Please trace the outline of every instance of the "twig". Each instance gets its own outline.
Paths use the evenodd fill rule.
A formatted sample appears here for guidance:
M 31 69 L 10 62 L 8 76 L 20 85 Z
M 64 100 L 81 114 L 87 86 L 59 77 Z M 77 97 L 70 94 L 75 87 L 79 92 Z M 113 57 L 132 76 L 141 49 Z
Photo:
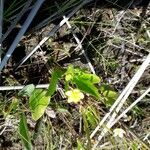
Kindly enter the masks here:
M 138 145 L 138 149 L 144 149 L 142 150 L 146 149 L 144 150 L 150 150 L 150 149 L 149 145 L 148 145 L 135 134 L 128 126 L 123 123 L 122 124 L 124 129 L 125 127 L 126 132 L 127 130 L 129 134 L 130 133 L 134 139 L 136 139 L 139 144 Z M 141 148 L 141 144 L 143 147 L 144 148 Z
M 11 56 L 15 49 L 17 45 L 26 31 L 30 24 L 37 12 L 40 7 L 45 0 L 37 0 L 33 8 L 29 14 L 25 22 L 19 32 L 12 44 L 8 50 L 8 51 L 5 56 L 0 65 L 0 71 L 2 70 L 7 63 L 7 62 Z
M 116 19 L 117 21 L 117 22 L 113 31 L 111 34 L 111 35 L 115 35 L 113 34 L 115 33 L 117 29 L 120 24 L 121 19 L 123 18 L 126 12 L 126 10 L 121 11 L 118 15 Z

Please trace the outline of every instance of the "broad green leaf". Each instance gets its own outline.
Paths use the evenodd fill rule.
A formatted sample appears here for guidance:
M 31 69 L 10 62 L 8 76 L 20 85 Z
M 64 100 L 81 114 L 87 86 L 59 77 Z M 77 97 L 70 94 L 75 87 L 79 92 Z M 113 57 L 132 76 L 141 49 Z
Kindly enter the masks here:
M 81 69 L 77 68 L 73 68 L 73 66 L 71 65 L 69 66 L 68 67 L 66 73 L 66 81 L 72 80 L 74 76 L 75 77 L 79 77 L 83 80 L 86 80 L 87 82 L 87 80 L 93 83 L 94 84 L 95 83 L 99 83 L 100 82 L 100 78 L 96 75 L 88 73 L 86 70 Z
M 56 88 L 59 78 L 61 78 L 64 73 L 65 72 L 61 69 L 58 68 L 54 69 L 54 71 L 53 71 L 51 79 L 50 84 L 48 88 L 48 91 L 46 95 L 48 96 L 52 96 L 56 90 Z
M 105 102 L 107 106 L 112 106 L 113 102 L 114 103 L 118 96 L 118 93 L 113 90 L 109 85 L 101 85 L 100 90 L 100 91 L 104 97 L 104 99 L 107 101 Z
M 40 89 L 36 89 L 36 91 L 35 89 L 30 97 L 29 102 L 30 109 L 32 114 L 32 118 L 35 120 L 37 120 L 44 114 L 45 110 L 47 107 L 50 101 L 50 96 L 46 96 L 47 91 L 45 90 Z
M 81 79 L 81 80 L 85 80 L 93 83 L 94 84 L 99 83 L 100 82 L 100 78 L 96 75 L 92 74 L 84 73 L 80 75 L 79 75 Z
M 22 112 L 20 119 L 19 128 L 19 132 L 22 142 L 24 146 L 24 149 L 28 150 L 32 150 L 32 146 L 31 139 L 29 135 L 29 131 L 27 126 L 27 122 L 24 114 Z
M 73 66 L 71 65 L 69 66 L 68 67 L 68 68 L 66 72 L 66 81 L 70 81 L 70 80 L 74 82 L 72 83 L 75 83 L 80 90 L 97 98 L 99 98 L 99 95 L 98 90 L 95 86 L 94 84 L 98 83 L 100 82 L 100 78 L 97 76 L 96 75 L 87 73 L 86 71 L 78 68 L 73 68 Z
M 75 77 L 73 81 L 74 81 L 74 82 L 80 90 L 93 96 L 97 98 L 99 98 L 99 94 L 98 90 L 90 81 L 82 80 L 83 79 L 79 77 Z
M 23 96 L 21 97 L 29 96 L 30 97 L 35 88 L 36 87 L 32 84 L 31 84 L 29 85 L 28 85 L 24 87 L 23 88 L 18 94 L 18 96 Z

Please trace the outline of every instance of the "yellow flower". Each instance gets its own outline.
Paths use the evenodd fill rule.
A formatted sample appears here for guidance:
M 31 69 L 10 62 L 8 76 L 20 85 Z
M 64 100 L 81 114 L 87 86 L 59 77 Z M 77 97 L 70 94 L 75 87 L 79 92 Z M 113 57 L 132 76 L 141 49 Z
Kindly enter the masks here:
M 72 89 L 74 90 L 70 90 L 65 93 L 68 98 L 68 103 L 74 102 L 75 103 L 81 102 L 79 101 L 84 98 L 84 94 L 78 89 Z
M 114 137 L 119 136 L 121 138 L 123 138 L 124 134 L 126 133 L 123 129 L 119 128 L 115 128 L 117 129 L 114 129 L 113 133 L 114 131 L 114 136 L 113 134 Z

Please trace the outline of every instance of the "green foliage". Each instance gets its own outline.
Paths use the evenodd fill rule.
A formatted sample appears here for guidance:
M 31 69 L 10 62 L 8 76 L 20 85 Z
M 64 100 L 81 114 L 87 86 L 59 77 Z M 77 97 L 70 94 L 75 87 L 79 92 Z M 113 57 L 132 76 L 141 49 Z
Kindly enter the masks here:
M 32 145 L 31 140 L 29 135 L 29 131 L 27 126 L 27 122 L 24 114 L 22 113 L 20 117 L 19 132 L 21 139 L 25 149 L 28 150 L 32 150 Z
M 91 106 L 88 106 L 85 110 L 86 119 L 87 119 L 89 125 L 94 129 L 96 126 L 98 122 L 98 118 L 95 108 Z
M 139 148 L 139 144 L 135 142 L 134 141 L 132 145 L 131 143 L 131 146 L 132 150 L 138 150 Z
M 36 91 L 35 89 L 30 97 L 29 102 L 30 109 L 32 114 L 32 118 L 35 120 L 38 120 L 44 113 L 50 101 L 50 97 L 48 96 L 46 96 L 47 91 L 45 90 L 40 89 L 36 89 Z
M 35 90 L 35 85 L 27 85 L 13 98 L 15 92 L 1 92 L 0 96 L 1 126 L 1 136 L 10 136 L 12 129 L 18 125 L 18 114 L 21 114 L 20 118 L 19 131 L 24 148 L 21 149 L 64 149 L 84 150 L 93 149 L 93 145 L 99 141 L 98 137 L 102 129 L 90 140 L 90 135 L 100 120 L 107 111 L 110 106 L 114 103 L 118 96 L 118 93 L 108 85 L 103 85 L 99 87 L 100 78 L 85 70 L 71 66 L 65 71 L 57 68 L 52 72 L 50 84 L 47 91 L 41 89 Z M 115 0 L 106 0 L 109 6 L 102 9 L 104 1 L 102 1 L 102 7 L 98 6 L 100 1 L 96 3 L 90 1 L 89 3 L 78 11 L 79 6 L 84 0 L 69 0 L 59 1 L 46 1 L 38 14 L 41 18 L 38 22 L 37 19 L 28 31 L 32 31 L 40 26 L 35 23 L 39 23 L 46 19 L 48 13 L 50 17 L 49 22 L 56 22 L 63 16 L 70 14 L 75 11 L 77 11 L 73 18 L 69 21 L 75 33 L 82 37 L 86 37 L 82 43 L 94 65 L 102 76 L 112 78 L 116 81 L 120 76 L 119 73 L 123 71 L 130 77 L 135 72 L 137 68 L 142 62 L 138 59 L 147 54 L 147 48 L 150 44 L 147 32 L 149 32 L 149 23 L 146 19 L 148 16 L 144 15 L 144 21 L 142 24 L 141 10 L 129 10 L 125 8 L 125 12 L 121 18 L 120 27 L 116 28 L 117 21 L 116 17 L 120 15 L 120 11 L 115 8 L 124 8 L 120 4 L 125 3 L 120 1 L 119 3 Z M 129 114 L 126 125 L 122 127 L 127 130 L 124 139 L 112 138 L 112 133 L 110 128 L 110 134 L 107 134 L 100 142 L 97 149 L 130 149 L 134 150 L 143 149 L 150 149 L 142 146 L 144 145 L 140 139 L 143 139 L 143 132 L 148 130 L 148 122 L 142 122 L 142 129 L 140 132 L 137 127 L 133 130 L 136 132 L 138 130 L 138 136 L 134 135 L 127 127 L 137 121 L 138 127 L 140 122 L 148 117 L 146 109 L 147 100 L 139 104 L 141 107 L 135 106 Z M 52 60 L 51 65 L 62 62 L 66 63 L 71 62 L 78 64 L 72 57 L 78 57 L 79 52 L 73 50 L 76 46 L 74 41 L 69 39 L 72 34 L 71 30 L 64 27 L 55 36 L 50 39 L 54 40 L 48 45 L 49 51 L 46 51 L 45 57 L 50 56 Z M 2 74 L 2 82 L 4 85 L 15 85 L 23 82 L 22 77 L 28 79 L 29 83 L 33 76 L 24 72 L 29 70 L 34 67 L 29 67 L 33 61 L 28 62 L 22 73 L 21 68 L 11 75 L 12 77 L 9 76 L 16 62 L 15 57 L 10 62 Z M 9 27 L 9 25 L 14 23 L 23 7 L 25 6 L 27 1 L 21 0 L 6 0 L 4 6 L 4 19 L 3 34 Z M 53 96 L 56 93 L 58 82 L 61 78 L 61 87 L 67 96 L 66 92 L 70 90 L 78 89 L 85 94 L 82 102 L 74 104 L 67 104 L 68 101 L 63 98 L 59 95 Z M 123 111 L 141 92 L 148 86 L 141 78 L 140 83 L 135 89 L 139 94 L 132 94 L 125 104 Z M 33 7 L 36 0 L 33 0 L 30 8 L 24 11 L 25 15 L 18 21 L 14 32 L 20 30 L 20 27 Z M 28 45 L 28 41 L 32 42 L 33 35 L 27 36 L 23 41 L 23 47 Z M 9 37 L 4 42 L 2 49 L 5 54 L 9 42 Z M 30 126 L 35 130 L 28 130 L 25 115 L 28 117 Z M 32 59 L 37 67 L 39 63 L 40 70 L 46 70 L 42 67 L 41 62 L 37 63 L 36 59 Z M 48 104 L 51 108 L 46 110 L 47 114 L 46 119 L 42 117 Z M 32 140 L 35 144 L 33 148 L 29 133 L 33 133 Z M 51 111 L 56 114 L 55 119 L 49 115 Z M 124 64 L 131 55 L 132 58 L 130 62 Z M 7 121 L 13 125 L 7 129 Z M 104 100 L 105 106 L 98 101 Z M 30 113 L 36 122 L 31 120 Z M 150 144 L 147 138 L 144 143 Z M 97 101 L 88 96 L 91 96 L 99 100 Z M 81 107 L 85 109 L 81 112 L 79 111 Z M 122 126 L 121 122 L 115 127 Z M 14 134 L 13 137 L 12 141 L 16 141 Z M 10 37 L 16 34 L 12 32 Z M 121 70 L 122 66 L 126 69 Z M 138 0 L 132 0 L 133 3 Z M 44 75 L 40 77 L 43 80 Z M 147 96 L 145 100 L 150 99 Z M 9 149 L 15 149 L 13 146 Z M 44 49 L 48 49 L 43 45 Z M 28 101 L 29 105 L 30 111 L 28 108 Z M 27 114 L 21 113 L 25 111 Z M 139 140 L 135 140 L 140 136 Z M 52 98 L 51 103 L 49 98 Z M 34 30 L 38 32 L 40 30 Z M 1 138 L 1 142 L 4 142 Z
M 93 74 L 85 73 L 81 73 L 79 77 L 80 77 L 81 80 L 87 81 L 92 83 L 95 84 L 100 82 L 100 79 L 97 75 Z
M 140 107 L 136 106 L 134 106 L 132 110 L 133 114 L 133 115 L 138 116 L 144 116 L 144 113 Z
M 20 10 L 21 10 L 25 3 L 25 1 L 23 0 L 18 0 L 20 1 L 14 0 L 15 1 L 10 2 L 12 1 L 7 2 L 6 0 L 6 4 L 4 4 L 9 6 L 5 9 L 7 10 L 4 10 L 4 18 L 5 22 L 7 20 L 9 20 L 9 18 L 13 15 L 17 14 L 19 9 Z
M 82 107 L 81 106 L 81 111 L 83 120 L 84 130 L 85 131 L 88 142 L 87 143 L 87 149 L 90 150 L 91 148 L 91 143 L 90 134 L 89 123 L 87 119 L 86 113 L 86 109 Z
M 106 101 L 105 102 L 106 106 L 111 106 L 114 102 L 118 96 L 118 94 L 108 85 L 101 85 L 99 90 L 96 86 L 100 81 L 100 79 L 98 76 L 91 74 L 87 71 L 82 69 L 76 68 L 75 68 L 71 65 L 72 66 L 68 66 L 67 70 L 63 70 L 59 68 L 54 69 L 52 73 L 50 84 L 48 88 L 48 90 L 36 89 L 35 90 L 35 86 L 31 84 L 26 86 L 20 91 L 18 95 L 21 97 L 29 97 L 29 107 L 31 111 L 32 118 L 36 121 L 39 121 L 46 109 L 49 104 L 51 98 L 54 94 L 57 88 L 58 80 L 62 79 L 67 88 L 65 89 L 67 94 L 70 89 L 73 90 L 77 89 L 98 99 L 100 98 L 100 96 L 99 91 L 103 96 Z M 98 121 L 98 116 L 95 108 L 91 106 L 87 105 L 86 107 L 81 107 L 81 112 L 83 120 L 84 128 L 88 142 L 87 141 L 86 149 L 91 149 L 90 128 L 94 129 L 96 126 L 99 120 Z M 25 118 L 22 114 L 20 122 L 20 132 L 24 140 L 22 140 L 25 146 L 30 148 L 30 141 L 27 127 Z M 60 113 L 70 114 L 67 108 L 59 108 L 56 110 Z M 85 148 L 78 139 L 77 141 L 77 149 L 81 150 Z M 12 111 L 12 106 L 10 107 Z
M 59 78 L 61 78 L 64 73 L 64 71 L 62 70 L 63 69 L 57 68 L 53 71 L 50 84 L 48 88 L 48 91 L 46 95 L 48 96 L 52 96 L 56 90 L 56 88 Z
M 118 93 L 113 90 L 109 85 L 104 84 L 100 86 L 100 91 L 105 100 L 104 102 L 106 105 L 107 106 L 112 106 L 113 102 L 114 103 L 118 96 Z
M 99 95 L 98 90 L 91 82 L 87 80 L 83 80 L 79 77 L 75 77 L 73 81 L 74 81 L 77 86 L 80 90 L 93 96 L 97 98 L 99 98 Z

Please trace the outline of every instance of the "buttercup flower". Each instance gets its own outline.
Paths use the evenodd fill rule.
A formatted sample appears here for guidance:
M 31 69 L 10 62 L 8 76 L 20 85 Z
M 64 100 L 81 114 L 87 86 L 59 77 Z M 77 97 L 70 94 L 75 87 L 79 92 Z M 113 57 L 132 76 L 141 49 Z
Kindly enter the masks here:
M 126 134 L 126 133 L 123 129 L 119 128 L 115 128 L 117 129 L 114 129 L 113 133 L 114 131 L 114 136 L 113 134 L 114 137 L 119 136 L 121 138 L 123 138 L 124 134 Z
M 81 102 L 79 101 L 84 98 L 84 94 L 78 89 L 72 89 L 74 90 L 70 90 L 65 93 L 68 98 L 68 103 L 74 102 L 75 103 Z

